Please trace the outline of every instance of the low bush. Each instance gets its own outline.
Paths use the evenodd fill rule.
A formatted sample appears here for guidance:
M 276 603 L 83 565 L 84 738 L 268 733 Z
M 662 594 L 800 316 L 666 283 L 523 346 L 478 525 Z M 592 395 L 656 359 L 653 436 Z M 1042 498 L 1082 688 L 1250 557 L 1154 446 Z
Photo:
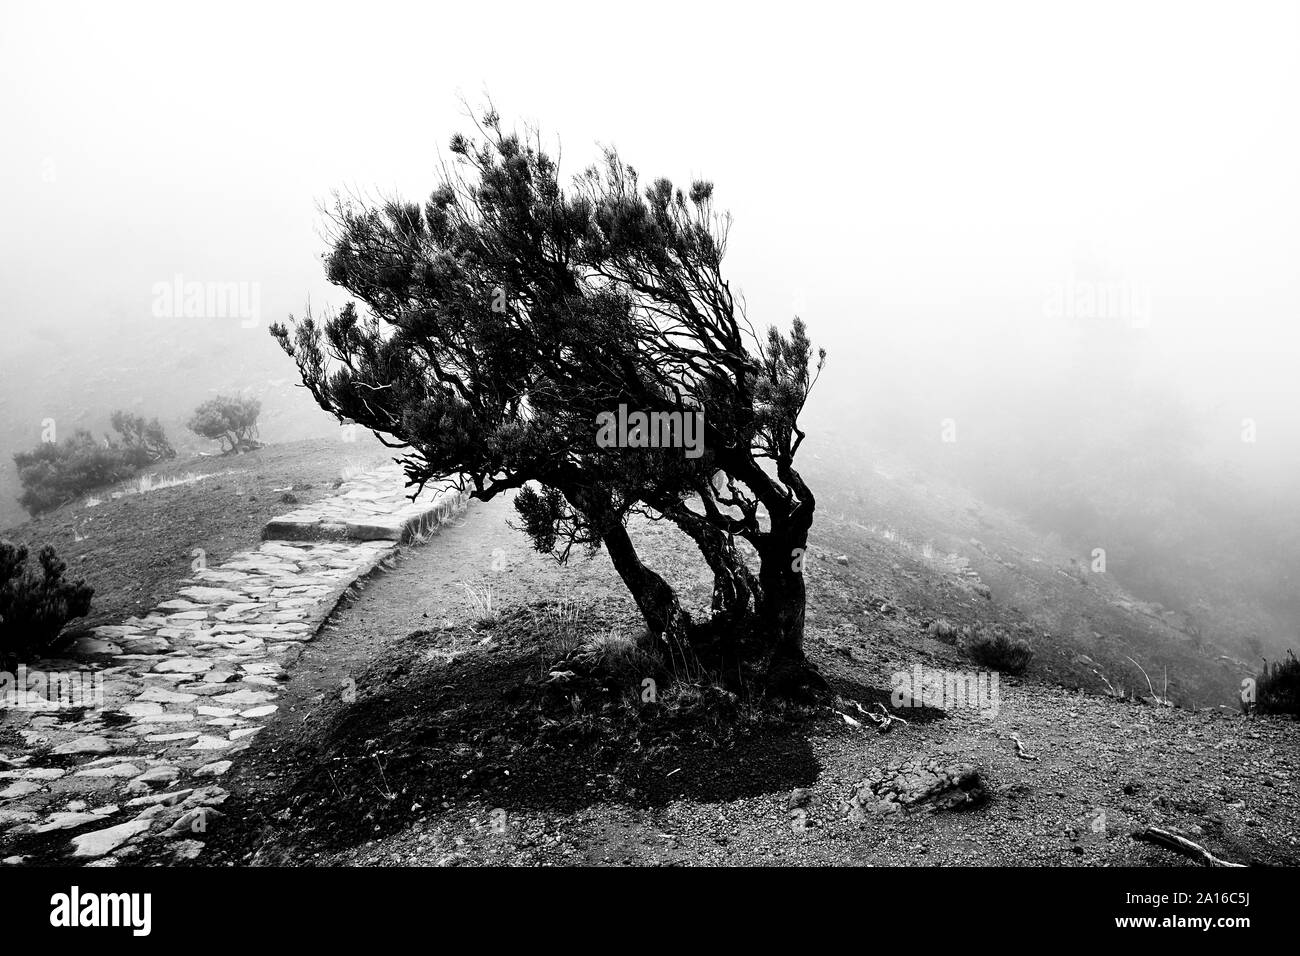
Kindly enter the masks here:
M 92 490 L 129 477 L 137 470 L 120 448 L 110 443 L 99 443 L 87 430 L 78 430 L 65 441 L 43 443 L 31 451 L 16 453 L 14 457 L 23 491 L 19 498 L 20 504 L 33 515 L 38 515 L 67 503 Z
M 20 504 L 34 516 L 54 509 L 94 490 L 130 478 L 144 466 L 176 456 L 156 418 L 147 422 L 142 417 L 116 410 L 110 419 L 121 440 L 107 439 L 98 442 L 86 429 L 77 429 L 68 440 L 54 442 L 43 442 L 31 451 L 16 453 L 14 459 L 23 491 L 19 498 Z
M 28 561 L 28 548 L 0 539 L 0 664 L 6 670 L 13 670 L 17 663 L 32 659 L 47 649 L 70 619 L 84 616 L 89 612 L 93 589 L 82 580 L 70 581 L 65 578 L 66 565 L 49 545 L 41 549 L 34 567 Z
M 953 644 L 957 643 L 958 629 L 949 620 L 941 617 L 932 622 L 927 629 L 930 636 L 944 643 Z
M 1293 651 L 1288 651 L 1285 660 L 1270 664 L 1265 662 L 1264 669 L 1256 681 L 1256 704 L 1260 712 L 1300 716 L 1300 663 Z
M 985 668 L 1009 674 L 1019 674 L 1024 672 L 1033 657 L 1033 651 L 1028 641 L 1008 634 L 1003 628 L 976 625 L 965 642 L 964 650 L 971 659 Z

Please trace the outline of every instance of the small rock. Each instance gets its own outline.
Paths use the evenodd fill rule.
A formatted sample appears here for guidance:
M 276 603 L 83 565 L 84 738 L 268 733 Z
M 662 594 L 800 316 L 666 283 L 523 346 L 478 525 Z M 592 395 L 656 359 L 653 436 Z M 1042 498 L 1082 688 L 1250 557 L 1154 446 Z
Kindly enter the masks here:
M 132 783 L 141 783 L 154 787 L 169 784 L 177 779 L 180 774 L 179 768 L 172 766 L 157 766 L 146 771 L 135 778 Z
M 805 807 L 812 801 L 812 790 L 805 788 L 794 788 L 787 799 L 786 808 L 791 809 Z
M 182 840 L 173 845 L 173 860 L 177 862 L 196 859 L 204 849 L 205 845 L 203 842 L 195 840 Z
M 204 833 L 215 820 L 223 816 L 220 812 L 207 807 L 197 807 L 188 811 L 175 821 L 162 835 L 167 838 L 179 836 L 186 833 Z

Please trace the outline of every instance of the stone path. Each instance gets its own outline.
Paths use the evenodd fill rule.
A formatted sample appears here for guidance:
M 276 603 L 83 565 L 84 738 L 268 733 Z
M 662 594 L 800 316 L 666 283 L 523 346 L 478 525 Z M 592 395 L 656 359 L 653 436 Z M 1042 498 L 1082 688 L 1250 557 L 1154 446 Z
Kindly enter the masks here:
M 271 521 L 258 548 L 236 554 L 219 567 L 198 569 L 176 596 L 142 617 L 94 629 L 95 637 L 78 640 L 73 653 L 105 663 L 50 661 L 30 669 L 66 672 L 73 667 L 102 679 L 103 699 L 81 712 L 32 695 L 25 706 L 5 710 L 5 728 L 16 728 L 26 744 L 21 755 L 0 755 L 0 848 L 22 835 L 69 830 L 71 855 L 97 866 L 111 865 L 139 854 L 144 840 L 170 840 L 173 859 L 193 859 L 203 851 L 202 835 L 218 822 L 226 793 L 218 781 L 276 710 L 281 683 L 300 646 L 314 637 L 347 589 L 390 557 L 402 543 L 432 532 L 465 505 L 460 493 L 427 491 L 415 505 L 407 499 L 401 472 L 395 466 L 358 476 L 342 486 L 338 495 Z M 27 862 L 20 856 L 6 855 L 6 864 Z

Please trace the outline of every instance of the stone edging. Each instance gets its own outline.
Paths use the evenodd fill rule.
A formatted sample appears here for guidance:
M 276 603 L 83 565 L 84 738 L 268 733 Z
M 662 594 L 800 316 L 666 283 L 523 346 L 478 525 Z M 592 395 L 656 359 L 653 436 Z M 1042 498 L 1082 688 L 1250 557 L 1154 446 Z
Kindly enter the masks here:
M 22 735 L 27 745 L 18 757 L 0 753 L 0 826 L 11 836 L 69 831 L 72 857 L 96 866 L 114 865 L 139 853 L 142 840 L 171 839 L 174 860 L 191 859 L 203 852 L 202 834 L 219 819 L 227 793 L 216 782 L 277 709 L 276 698 L 300 646 L 315 636 L 345 593 L 394 554 L 400 545 L 433 532 L 466 505 L 463 493 L 445 490 L 413 505 L 406 497 L 401 471 L 394 466 L 361 475 L 342 485 L 338 495 L 270 521 L 258 548 L 236 554 L 219 567 L 198 569 L 173 598 L 141 618 L 131 617 L 120 625 L 93 628 L 94 637 L 78 640 L 72 653 L 107 663 L 96 667 L 83 660 L 44 661 L 31 672 L 76 674 L 84 686 L 102 680 L 102 696 L 79 715 L 67 705 L 29 694 L 26 706 L 7 708 L 5 725 Z M 11 855 L 4 863 L 27 862 Z

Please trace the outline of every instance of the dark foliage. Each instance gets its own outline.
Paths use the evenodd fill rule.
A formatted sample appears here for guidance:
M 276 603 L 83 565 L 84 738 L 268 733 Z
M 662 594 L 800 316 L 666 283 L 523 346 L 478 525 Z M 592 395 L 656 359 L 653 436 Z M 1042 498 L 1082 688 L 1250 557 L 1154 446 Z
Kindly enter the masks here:
M 1266 713 L 1285 714 L 1300 717 L 1300 661 L 1293 651 L 1288 651 L 1286 659 L 1270 664 L 1266 661 L 1263 671 L 1256 680 L 1256 703 L 1259 710 Z
M 111 417 L 111 425 L 119 435 L 127 459 L 138 467 L 176 458 L 176 452 L 168 440 L 157 418 L 147 421 L 141 416 L 115 410 Z
M 23 490 L 18 500 L 31 514 L 40 514 L 58 507 L 93 490 L 130 477 L 138 469 L 123 448 L 108 441 L 98 443 L 88 431 L 80 429 L 64 441 L 43 443 L 31 451 L 14 454 L 14 458 Z
M 79 428 L 67 441 L 43 442 L 31 451 L 17 453 L 14 457 L 23 491 L 18 500 L 34 516 L 49 511 L 92 491 L 128 478 L 147 465 L 176 456 L 157 419 L 147 422 L 142 417 L 115 410 L 110 420 L 120 440 L 106 438 L 101 442 L 95 440 L 89 431 Z
M 758 624 L 762 639 L 734 653 L 769 670 L 777 663 L 801 671 L 805 596 L 800 561 L 816 501 L 792 464 L 804 436 L 796 423 L 821 364 L 798 317 L 788 330 L 756 335 L 720 269 L 731 220 L 713 209 L 711 184 L 700 180 L 683 191 L 662 178 L 643 188 L 636 172 L 612 150 L 565 189 L 556 164 L 535 137 L 505 131 L 493 111 L 481 123 L 482 142 L 457 135 L 450 143 L 454 161 L 426 203 L 337 204 L 327 276 L 357 299 L 320 324 L 312 316 L 271 330 L 298 366 L 305 383 L 323 409 L 368 428 L 398 449 L 412 483 L 458 481 L 480 500 L 525 488 L 515 500 L 535 546 L 564 560 L 574 546 L 604 547 L 646 620 L 649 637 L 659 649 L 689 658 L 693 621 L 665 580 L 641 561 L 626 529 L 626 516 L 637 509 L 674 522 L 695 541 L 715 575 L 713 617 Z M 622 407 L 648 414 L 704 417 L 701 454 L 684 455 L 682 447 L 608 447 L 597 440 L 597 422 Z M 733 543 L 739 535 L 759 553 L 759 574 L 752 572 Z
M 68 621 L 89 613 L 93 589 L 82 580 L 68 581 L 64 576 L 66 566 L 48 545 L 40 550 L 35 567 L 28 564 L 28 548 L 0 539 L 0 662 L 10 671 L 16 663 L 29 660 L 47 649 Z
M 964 649 L 969 657 L 978 664 L 991 670 L 1009 674 L 1022 674 L 1028 666 L 1033 656 L 1033 650 L 1029 643 L 1022 638 L 1011 636 L 1002 627 L 986 627 L 982 625 L 975 627 L 966 642 Z

